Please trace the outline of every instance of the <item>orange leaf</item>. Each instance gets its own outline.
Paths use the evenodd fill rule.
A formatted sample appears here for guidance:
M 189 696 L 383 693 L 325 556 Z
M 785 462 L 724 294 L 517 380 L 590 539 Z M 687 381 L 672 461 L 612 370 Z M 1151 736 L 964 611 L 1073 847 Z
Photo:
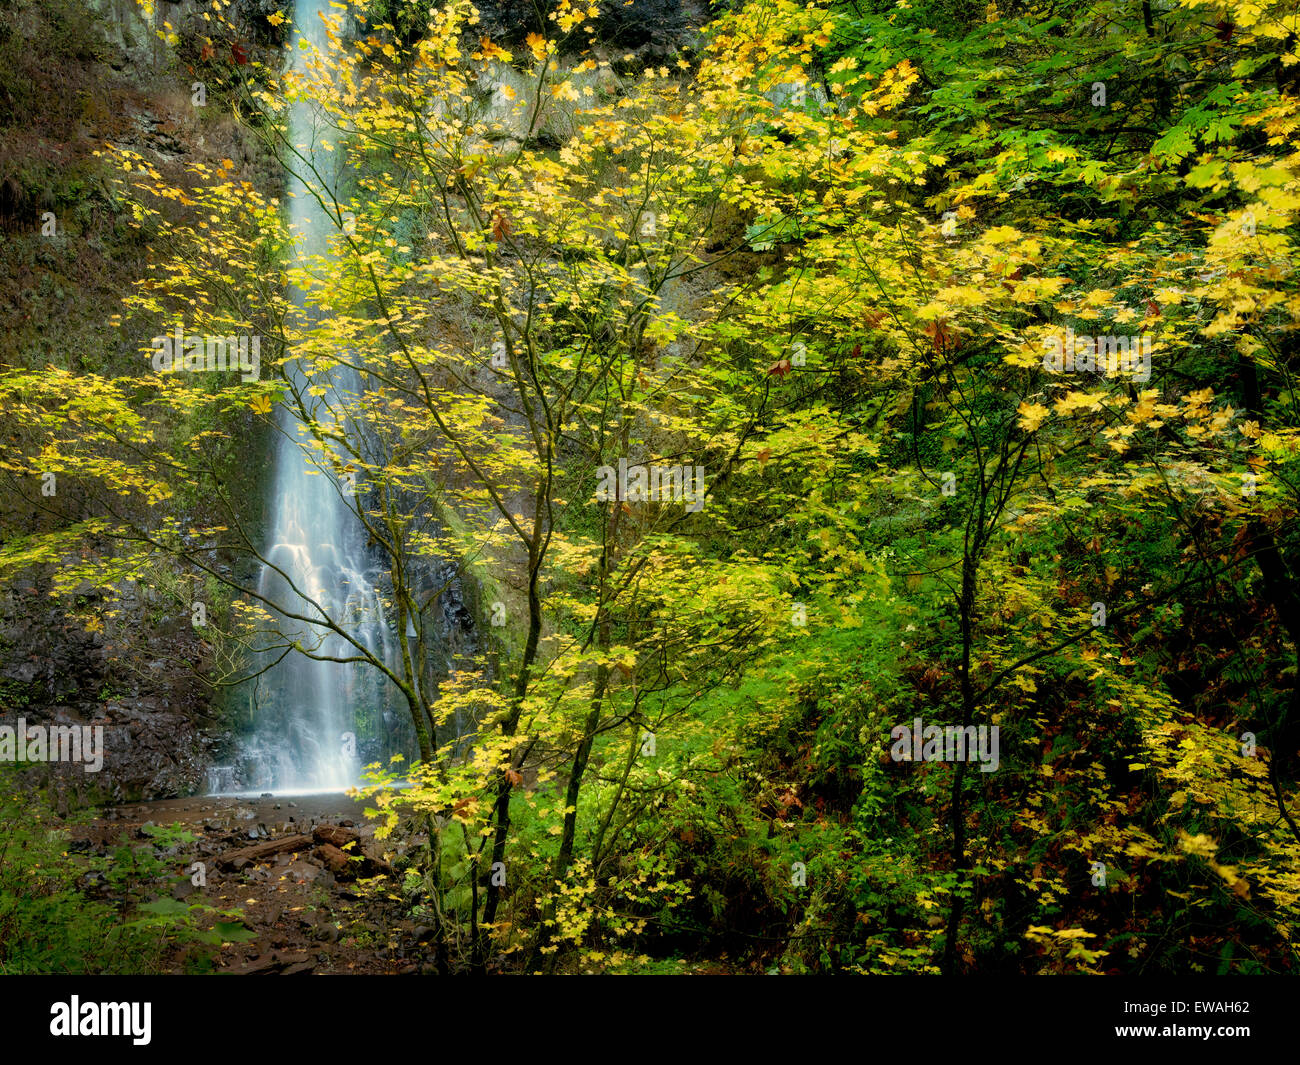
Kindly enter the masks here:
M 958 347 L 960 342 L 960 334 L 950 327 L 946 319 L 938 319 L 927 326 L 924 331 L 926 335 L 931 337 L 935 351 L 940 351 L 946 348 L 954 349 Z

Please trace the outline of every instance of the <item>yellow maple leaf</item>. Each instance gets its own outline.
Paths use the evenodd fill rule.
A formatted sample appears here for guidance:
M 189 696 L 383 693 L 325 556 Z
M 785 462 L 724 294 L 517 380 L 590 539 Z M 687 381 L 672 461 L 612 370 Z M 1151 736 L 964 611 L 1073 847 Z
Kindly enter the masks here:
M 1049 414 L 1049 409 L 1045 406 L 1025 400 L 1017 407 L 1017 412 L 1020 416 L 1019 426 L 1027 432 L 1032 432 L 1036 431 Z
M 1200 834 L 1193 836 L 1180 831 L 1179 849 L 1188 854 L 1211 859 L 1217 850 L 1217 844 L 1212 838 L 1204 834 Z
M 1037 686 L 1031 675 L 1024 673 L 1017 673 L 1012 679 L 1012 684 L 1029 694 L 1037 691 Z
M 503 62 L 509 62 L 513 57 L 511 53 L 492 42 L 487 36 L 482 36 L 480 42 L 480 52 L 486 58 L 499 60 Z
M 1082 409 L 1089 409 L 1093 411 L 1101 410 L 1103 401 L 1107 398 L 1104 392 L 1084 393 L 1076 391 L 1058 399 L 1055 404 L 1056 413 L 1063 416 Z

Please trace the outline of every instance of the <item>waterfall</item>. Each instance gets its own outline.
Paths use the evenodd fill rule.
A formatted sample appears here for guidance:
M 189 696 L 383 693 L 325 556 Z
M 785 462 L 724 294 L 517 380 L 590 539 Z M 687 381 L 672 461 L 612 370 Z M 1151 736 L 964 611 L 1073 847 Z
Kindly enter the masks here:
M 385 613 L 381 589 L 392 587 L 381 561 L 370 555 L 354 498 L 319 451 L 311 463 L 300 444 L 308 440 L 294 409 L 286 402 L 277 411 L 266 541 L 259 593 L 286 611 L 273 616 L 281 635 L 324 658 L 355 657 L 358 649 L 319 621 L 329 618 L 388 664 L 398 662 L 398 637 Z M 234 764 L 209 768 L 208 793 L 335 791 L 360 783 L 360 767 L 401 752 L 408 759 L 417 752 L 406 705 L 393 683 L 368 664 L 321 661 L 293 650 L 267 669 L 279 650 L 253 666 L 266 671 L 243 686 L 251 730 L 238 738 Z M 431 658 L 425 678 L 455 674 L 457 662 L 478 653 L 476 632 L 455 564 L 432 560 L 422 573 L 409 573 L 416 594 L 441 607 L 421 620 Z M 311 101 L 289 101 L 289 142 L 300 155 L 289 167 L 327 185 L 325 203 L 331 203 L 333 172 L 345 152 L 316 149 L 319 133 L 335 143 L 342 138 L 333 129 L 321 129 Z M 298 177 L 288 175 L 288 219 L 303 258 L 328 254 L 337 226 Z M 308 359 L 287 367 L 288 377 L 305 397 L 308 382 L 327 391 L 320 399 L 337 411 L 339 402 L 362 394 L 363 383 L 354 369 L 313 370 Z M 297 46 L 300 35 L 315 47 L 325 43 L 320 13 L 329 9 L 328 0 L 297 0 L 290 53 L 293 70 L 306 75 L 315 50 Z M 450 743 L 457 752 L 464 752 L 472 722 L 457 714 Z M 314 312 L 300 291 L 293 294 L 300 325 L 309 325 Z M 316 418 L 328 429 L 332 421 L 323 406 L 316 409 Z M 349 424 L 349 436 L 355 438 L 359 425 Z M 426 697 L 437 698 L 432 679 Z
M 259 592 L 287 613 L 274 615 L 280 633 L 319 657 L 355 657 L 357 649 L 318 621 L 328 617 L 386 660 L 393 661 L 392 636 L 376 586 L 382 574 L 374 571 L 346 484 L 341 484 L 321 454 L 310 463 L 300 444 L 309 438 L 288 402 L 278 408 L 267 541 Z M 366 664 L 322 661 L 292 650 L 251 684 L 254 724 L 253 734 L 240 738 L 235 767 L 215 766 L 209 773 L 210 790 L 334 791 L 358 784 L 363 749 L 393 716 L 386 708 L 388 683 Z M 302 255 L 326 254 L 333 223 L 299 177 L 288 175 L 288 218 Z M 316 148 L 319 134 L 316 110 L 308 99 L 289 103 L 288 140 L 329 186 L 336 155 Z M 289 60 L 295 72 L 306 73 L 314 51 L 297 45 L 300 34 L 315 47 L 325 43 L 320 13 L 329 7 L 327 0 L 297 0 Z M 338 367 L 311 375 L 310 385 L 326 386 L 328 407 L 359 392 L 361 385 L 354 370 Z M 286 370 L 297 388 L 305 394 L 311 366 L 294 363 Z M 312 314 L 298 291 L 293 298 L 304 325 Z M 325 405 L 316 409 L 317 419 L 328 427 L 332 420 Z M 297 160 L 289 167 L 317 180 Z

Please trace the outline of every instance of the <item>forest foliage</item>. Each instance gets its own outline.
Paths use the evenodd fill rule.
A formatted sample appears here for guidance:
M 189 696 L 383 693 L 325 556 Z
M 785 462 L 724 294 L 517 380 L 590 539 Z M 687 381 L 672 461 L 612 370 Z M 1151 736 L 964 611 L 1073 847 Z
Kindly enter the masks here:
M 401 691 L 420 745 L 416 763 L 379 767 L 366 791 L 387 832 L 425 828 L 429 844 L 383 892 L 398 892 L 432 928 L 440 969 L 639 971 L 690 955 L 790 972 L 1293 972 L 1300 901 L 1300 560 L 1297 365 L 1300 19 L 1287 2 L 747 2 L 717 12 L 700 53 L 636 72 L 579 46 L 596 9 L 558 0 L 548 33 L 492 42 L 467 0 L 448 0 L 420 32 L 367 17 L 366 5 L 334 4 L 328 45 L 301 74 L 256 61 L 232 65 L 227 104 L 320 202 L 331 223 L 327 253 L 299 255 L 279 191 L 199 163 L 168 170 L 138 151 L 104 147 L 149 258 L 115 329 L 263 337 L 261 381 L 152 370 L 112 376 L 37 366 L 0 368 L 0 472 L 38 505 L 42 473 L 77 484 L 75 513 L 0 546 L 0 574 L 50 567 L 64 595 L 89 581 L 109 590 L 165 554 L 232 596 L 209 633 L 234 677 L 244 648 L 267 641 L 267 605 L 213 558 L 265 559 L 220 463 L 237 425 L 273 427 L 276 402 L 297 412 L 303 458 L 337 483 L 383 559 L 398 632 L 428 609 L 420 574 L 437 558 L 464 559 L 502 598 L 497 670 L 460 671 L 429 698 L 422 637 L 394 663 L 354 638 L 354 651 Z M 924 723 L 1000 730 L 998 766 L 891 757 L 891 729 Z M 600 471 L 620 463 L 703 468 L 704 504 L 599 497 Z M 309 99 L 320 115 L 315 154 L 288 137 L 285 100 Z M 190 524 L 182 504 L 200 498 L 225 509 L 221 520 Z M 347 181 L 317 171 L 323 150 L 348 161 Z M 364 390 L 329 388 L 340 366 L 356 371 Z M 316 618 L 349 638 L 346 617 Z

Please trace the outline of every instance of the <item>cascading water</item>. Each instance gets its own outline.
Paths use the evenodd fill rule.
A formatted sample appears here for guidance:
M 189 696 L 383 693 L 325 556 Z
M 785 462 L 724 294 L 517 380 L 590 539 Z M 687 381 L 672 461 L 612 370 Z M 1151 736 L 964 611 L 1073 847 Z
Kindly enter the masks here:
M 337 633 L 316 622 L 328 617 L 374 652 L 391 661 L 392 640 L 357 516 L 352 512 L 349 496 L 319 452 L 310 463 L 301 445 L 308 440 L 304 428 L 288 404 L 278 408 L 268 541 L 259 592 L 286 612 L 274 615 L 280 633 L 317 657 L 292 651 L 254 682 L 254 732 L 240 741 L 236 766 L 213 767 L 209 775 L 210 790 L 330 791 L 356 785 L 364 751 L 359 746 L 358 709 L 371 707 L 381 720 L 385 718 L 383 685 L 376 673 L 361 664 L 319 660 L 354 656 L 357 650 Z M 289 218 L 303 257 L 327 253 L 331 223 L 315 197 L 297 176 L 289 175 Z M 313 168 L 328 185 L 332 154 L 317 150 L 318 116 L 309 100 L 292 100 L 289 109 L 289 141 L 307 164 L 289 167 L 310 176 Z M 325 41 L 321 14 L 328 0 L 297 0 L 290 62 L 297 73 L 306 74 L 314 49 Z M 315 416 L 325 426 L 332 421 L 329 411 L 360 390 L 355 372 L 336 367 L 328 377 L 316 372 L 309 383 L 329 389 Z M 287 370 L 297 390 L 306 395 L 308 368 L 296 364 Z M 298 292 L 294 300 L 305 321 L 311 313 Z M 313 47 L 299 47 L 298 35 Z
M 357 649 L 319 621 L 330 619 L 388 664 L 397 662 L 397 637 L 386 618 L 380 589 L 388 586 L 387 574 L 367 550 L 362 523 L 353 509 L 355 499 L 341 486 L 327 457 L 317 451 L 310 462 L 301 445 L 310 441 L 294 410 L 287 404 L 278 408 L 266 558 L 258 592 L 285 612 L 273 615 L 279 633 L 318 657 L 292 651 L 246 686 L 251 732 L 239 739 L 234 764 L 209 768 L 209 793 L 338 791 L 359 783 L 360 767 L 399 752 L 409 759 L 415 752 L 407 710 L 394 685 L 369 665 L 319 660 L 356 656 Z M 440 607 L 424 617 L 426 647 L 433 653 L 422 680 L 433 697 L 437 677 L 454 674 L 457 661 L 475 656 L 479 646 L 455 564 L 432 561 L 423 575 L 413 573 L 414 591 Z M 289 142 L 298 155 L 289 169 L 325 185 L 324 202 L 332 202 L 331 173 L 344 153 L 316 149 L 319 133 L 337 141 L 336 131 L 319 129 L 319 116 L 309 100 L 292 100 L 289 111 Z M 303 182 L 291 173 L 288 183 L 289 219 L 303 259 L 329 254 L 330 237 L 338 228 Z M 314 414 L 323 427 L 333 424 L 329 413 L 361 394 L 362 383 L 354 369 L 337 367 L 326 374 L 299 362 L 287 370 L 298 394 L 308 397 L 308 383 L 326 389 Z M 329 8 L 328 0 L 297 0 L 291 55 L 293 69 L 304 76 L 325 36 L 321 14 Z M 453 749 L 463 752 L 471 723 L 456 716 Z M 305 325 L 315 313 L 298 292 L 294 301 Z

